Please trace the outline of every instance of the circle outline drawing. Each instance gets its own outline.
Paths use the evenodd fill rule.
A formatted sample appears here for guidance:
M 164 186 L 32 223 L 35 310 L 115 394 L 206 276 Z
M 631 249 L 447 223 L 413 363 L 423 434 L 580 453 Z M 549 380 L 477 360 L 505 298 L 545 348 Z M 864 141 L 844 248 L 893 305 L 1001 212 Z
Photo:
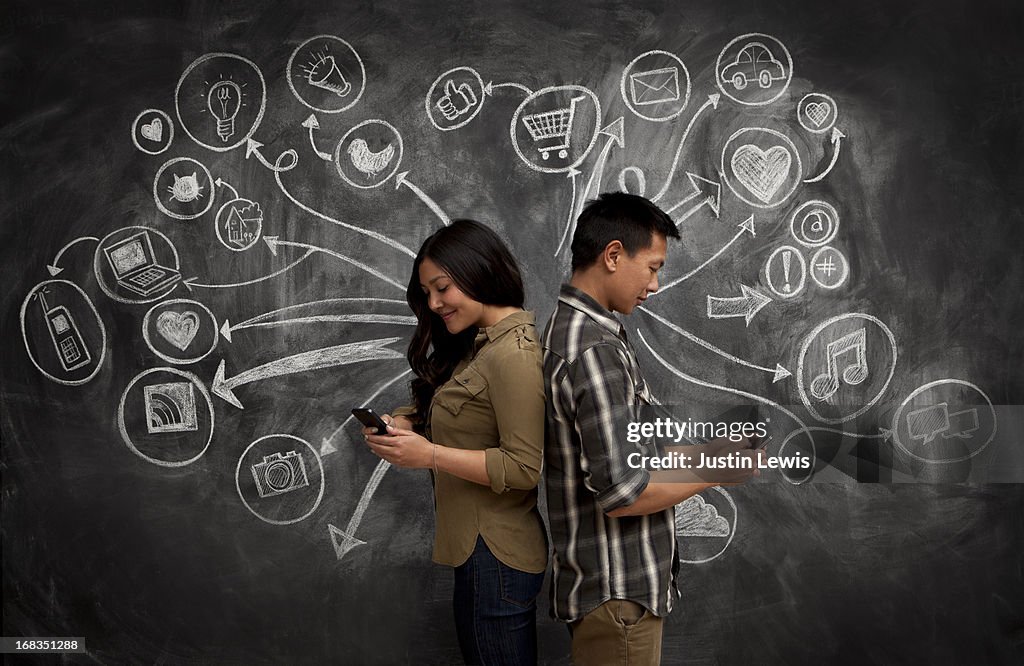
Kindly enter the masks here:
M 322 34 L 307 39 L 294 49 L 288 60 L 286 67 L 286 81 L 292 93 L 301 104 L 314 111 L 323 113 L 332 114 L 344 112 L 359 102 L 366 86 L 366 73 L 364 63 L 355 48 L 347 41 L 334 35 Z M 341 108 L 335 110 L 316 107 L 306 101 L 300 94 L 294 84 L 292 73 L 292 68 L 295 58 L 302 49 L 309 44 L 320 39 L 328 39 L 340 42 L 351 51 L 360 67 L 361 83 L 359 91 L 353 100 Z
M 636 116 L 642 119 L 654 122 L 664 122 L 678 117 L 687 107 L 691 96 L 691 79 L 688 69 L 683 61 L 675 54 L 662 50 L 653 50 L 641 54 L 635 58 L 624 68 L 620 83 L 620 93 L 625 104 Z M 637 62 L 650 55 L 668 56 L 678 63 L 686 79 L 686 90 L 681 107 L 667 117 L 652 117 L 641 113 L 634 107 L 626 93 L 626 79 Z
M 207 213 L 212 207 L 216 194 L 216 188 L 209 169 L 203 164 L 194 158 L 184 157 L 179 157 L 169 160 L 159 167 L 154 179 L 153 190 L 154 199 L 158 209 L 166 215 L 174 219 L 183 220 L 189 220 L 196 219 Z M 157 191 L 159 181 L 165 170 L 173 164 L 187 161 L 196 164 L 201 168 L 206 176 L 210 191 L 206 207 L 200 212 L 195 214 L 185 215 L 171 211 L 165 205 L 161 199 Z
M 726 174 L 725 160 L 730 144 L 742 134 L 746 132 L 764 132 L 781 139 L 786 142 L 796 160 L 797 171 L 791 187 L 776 203 L 767 204 L 750 200 L 733 185 L 733 178 L 726 176 L 724 180 L 731 191 L 741 200 L 751 206 L 762 209 L 770 209 L 778 207 L 791 197 L 802 182 L 803 170 L 800 154 L 792 140 L 784 134 L 776 130 L 760 127 L 746 127 L 738 130 L 731 135 L 725 143 L 722 151 L 720 169 L 722 174 Z
M 194 142 L 200 146 L 216 152 L 226 152 L 234 149 L 246 143 L 255 133 L 261 123 L 266 108 L 267 86 L 261 70 L 254 62 L 242 56 L 224 52 L 215 52 L 201 56 L 191 63 L 184 71 L 177 82 L 174 93 L 175 111 L 182 129 Z M 189 74 L 202 63 L 217 57 L 221 57 L 239 60 L 253 68 L 261 85 L 260 106 L 256 117 L 247 133 L 238 141 L 228 146 L 217 146 L 204 143 L 191 133 L 182 116 L 179 100 L 180 88 Z
M 386 121 L 379 119 L 369 119 L 359 123 L 346 132 L 339 141 L 334 150 L 334 163 L 337 171 L 344 181 L 350 185 L 359 189 L 373 189 L 382 185 L 396 173 L 404 156 L 404 144 L 401 135 L 395 127 Z M 394 161 L 394 165 L 385 177 L 375 184 L 367 185 L 357 184 L 351 180 L 341 167 L 341 148 L 349 136 L 358 129 L 368 124 L 380 124 L 389 129 L 398 140 L 398 158 Z
M 826 245 L 834 239 L 838 232 L 840 221 L 839 215 L 834 206 L 822 200 L 810 200 L 800 205 L 791 216 L 790 221 L 790 231 L 795 240 L 805 247 L 812 248 L 820 247 Z M 803 223 L 806 216 L 801 219 L 801 230 L 799 235 L 796 230 L 796 221 L 798 216 L 806 209 L 813 206 L 824 208 L 830 222 L 831 228 L 822 241 L 813 242 L 803 237 Z
M 129 449 L 142 458 L 151 463 L 163 467 L 177 468 L 186 466 L 194 462 L 204 455 L 210 446 L 215 428 L 215 414 L 212 399 L 204 384 L 195 374 L 186 371 L 168 367 L 156 367 L 144 371 L 133 378 L 123 392 L 119 403 L 117 415 L 118 425 L 122 439 Z M 205 400 L 209 410 L 210 417 L 209 434 L 205 445 L 200 452 L 188 460 L 176 462 L 165 461 L 150 457 L 140 451 L 135 445 L 128 434 L 124 418 L 124 412 L 127 395 L 135 384 L 144 377 L 155 372 L 165 372 L 176 375 L 188 380 L 196 386 Z
M 250 249 L 257 244 L 262 236 L 262 216 L 260 220 L 260 228 L 253 241 L 241 249 L 230 245 L 225 241 L 221 233 L 221 228 L 220 221 L 221 215 L 228 206 L 236 202 L 243 201 L 249 204 L 256 204 L 256 202 L 240 196 L 223 203 L 218 210 L 214 219 L 215 233 L 220 243 L 226 248 L 235 252 L 244 252 Z
M 596 143 L 600 128 L 601 110 L 600 101 L 592 91 L 582 86 L 572 84 L 560 86 L 550 86 L 537 91 L 528 96 L 517 108 L 513 114 L 510 126 L 510 135 L 513 147 L 517 155 L 530 169 L 544 173 L 568 173 L 584 161 Z M 595 107 L 595 115 L 593 133 L 588 146 L 581 153 L 577 160 L 563 167 L 554 168 L 541 166 L 534 163 L 526 158 L 519 145 L 516 134 L 517 123 L 520 119 L 522 112 L 528 104 L 545 94 L 562 91 L 585 93 L 592 101 Z
M 721 556 L 729 547 L 737 531 L 739 515 L 738 509 L 735 502 L 725 490 L 717 486 L 713 486 L 711 489 L 723 495 L 733 510 L 735 518 L 731 527 L 730 534 L 725 544 L 719 552 L 709 557 L 696 560 L 690 560 L 679 557 L 680 563 L 693 564 L 703 564 L 714 560 Z M 678 540 L 680 537 L 673 529 L 673 538 Z
M 786 299 L 793 298 L 802 292 L 806 285 L 807 273 L 807 265 L 802 253 L 798 248 L 788 245 L 782 245 L 775 249 L 771 254 L 765 263 L 765 278 L 768 286 L 771 291 L 781 298 Z M 776 289 L 771 274 L 770 268 L 775 257 L 784 250 L 788 250 L 797 256 L 800 269 L 800 278 L 795 289 L 789 293 L 784 293 Z
M 219 332 L 217 319 L 208 307 L 198 301 L 182 298 L 184 299 L 173 299 L 154 304 L 146 313 L 142 323 L 143 339 L 152 352 L 165 361 L 178 365 L 185 365 L 195 363 L 204 359 L 214 351 L 219 341 Z M 192 305 L 197 305 L 209 315 L 213 324 L 213 339 L 209 350 L 194 358 L 186 359 L 178 359 L 165 354 L 156 349 L 149 332 L 149 322 L 154 311 L 159 307 L 181 303 Z
M 726 44 L 717 58 L 715 68 L 715 76 L 716 84 L 720 91 L 729 98 L 738 103 L 745 106 L 764 106 L 773 103 L 783 95 L 791 84 L 793 75 L 793 62 L 790 52 L 783 42 L 777 38 L 768 34 L 755 32 L 738 36 Z M 722 59 L 731 46 L 739 42 L 751 38 L 766 38 L 773 41 L 780 46 L 786 57 L 788 68 L 786 82 L 779 90 L 776 95 L 763 101 L 753 102 L 741 100 L 726 90 L 722 83 L 721 73 L 722 67 Z
M 917 388 L 905 399 L 901 403 L 894 413 L 891 431 L 894 439 L 899 447 L 907 454 L 920 461 L 933 464 L 944 464 L 962 462 L 976 456 L 994 440 L 997 430 L 997 420 L 994 407 L 986 393 L 978 386 L 965 380 L 948 378 L 929 382 Z M 992 431 L 987 441 L 980 447 L 968 455 L 953 459 L 930 459 L 919 456 L 908 449 L 901 440 L 898 426 L 903 414 L 904 409 L 914 397 L 937 386 L 950 384 L 965 386 L 973 390 L 983 397 L 992 415 L 993 421 Z
M 846 281 L 849 275 L 849 263 L 843 252 L 832 246 L 825 246 L 820 248 L 815 252 L 810 261 L 811 269 L 810 268 L 811 277 L 815 284 L 824 289 L 829 290 L 833 290 L 842 286 Z M 841 277 L 836 280 L 835 284 L 827 285 L 822 283 L 814 272 L 814 267 L 815 263 L 822 254 L 830 249 L 841 260 L 842 268 Z
M 106 235 L 100 241 L 94 254 L 94 274 L 101 290 L 109 297 L 117 302 L 128 304 L 142 304 L 155 302 L 169 294 L 176 288 L 180 281 L 173 282 L 167 286 L 166 290 L 159 291 L 153 296 L 140 299 L 131 299 L 115 294 L 108 286 L 101 273 L 101 256 L 106 241 L 113 236 L 121 232 L 136 229 L 148 231 L 160 236 L 168 245 L 171 249 L 174 259 L 173 269 L 180 271 L 180 259 L 176 248 L 167 236 L 161 232 L 151 227 L 141 226 L 128 226 L 114 231 Z
M 818 93 L 809 93 L 802 98 L 798 103 L 797 108 L 797 115 L 799 124 L 806 130 L 812 133 L 819 134 L 826 133 L 834 127 L 837 121 L 838 115 L 838 107 L 834 99 L 830 96 L 823 93 Z M 811 97 L 824 98 L 831 106 L 831 121 L 828 125 L 818 129 L 813 128 L 804 123 L 804 118 L 805 114 L 803 112 L 806 100 Z
M 92 380 L 99 371 L 105 359 L 107 337 L 105 327 L 97 309 L 87 294 L 75 283 L 62 279 L 52 279 L 40 283 L 31 289 L 23 302 L 19 315 L 22 337 L 28 357 L 37 370 L 49 379 L 59 384 L 71 386 L 82 385 Z M 100 356 L 92 372 L 86 378 L 75 380 L 62 379 L 50 374 L 39 365 L 29 349 L 25 320 L 29 302 L 32 296 L 43 287 L 50 284 L 63 284 L 71 286 L 83 297 L 85 302 L 90 308 L 99 325 L 101 336 L 101 347 Z
M 433 126 L 440 131 L 452 131 L 460 128 L 466 125 L 474 119 L 483 108 L 486 95 L 482 78 L 476 70 L 470 67 L 464 66 L 460 66 L 451 69 L 440 75 L 431 85 L 425 97 L 425 108 L 428 118 Z M 470 72 L 480 86 L 480 100 L 476 107 L 468 117 L 456 124 L 448 127 L 441 127 L 436 121 L 433 115 L 432 108 L 431 99 L 435 89 L 442 79 L 458 71 L 466 71 Z
M 151 155 L 158 155 L 168 150 L 173 142 L 174 134 L 174 124 L 168 113 L 153 107 L 142 111 L 138 114 L 132 124 L 131 135 L 132 140 L 135 147 L 144 153 Z M 166 144 L 161 149 L 154 151 L 149 150 L 140 145 L 137 135 L 138 124 L 142 117 L 149 113 L 155 113 L 159 115 L 166 121 L 168 128 L 168 136 Z
M 879 401 L 887 389 L 894 375 L 897 363 L 898 353 L 895 337 L 889 328 L 880 320 L 874 316 L 863 313 L 847 313 L 829 318 L 819 324 L 808 334 L 803 343 L 798 357 L 797 374 L 797 387 L 800 400 L 811 415 L 820 422 L 831 424 L 838 424 L 847 422 L 865 413 Z M 836 418 L 827 418 L 820 414 L 811 404 L 804 382 L 803 371 L 807 353 L 812 342 L 824 329 L 831 325 L 849 319 L 860 319 L 869 321 L 879 327 L 885 334 L 890 344 L 893 356 L 886 379 L 881 387 L 873 398 L 865 403 L 861 408 L 851 414 Z
M 305 440 L 293 435 L 281 433 L 275 433 L 260 437 L 249 445 L 243 452 L 236 467 L 235 482 L 237 492 L 245 507 L 258 519 L 271 525 L 285 525 L 294 524 L 306 519 L 318 508 L 323 498 L 325 490 L 325 475 L 322 460 L 313 447 Z M 293 440 L 302 444 L 312 452 L 320 470 L 320 489 L 316 500 L 311 508 L 304 514 L 296 518 L 288 520 L 274 520 L 261 515 L 250 505 L 243 495 L 240 485 L 239 475 L 241 471 L 242 463 L 249 451 L 260 442 L 271 438 L 281 438 Z

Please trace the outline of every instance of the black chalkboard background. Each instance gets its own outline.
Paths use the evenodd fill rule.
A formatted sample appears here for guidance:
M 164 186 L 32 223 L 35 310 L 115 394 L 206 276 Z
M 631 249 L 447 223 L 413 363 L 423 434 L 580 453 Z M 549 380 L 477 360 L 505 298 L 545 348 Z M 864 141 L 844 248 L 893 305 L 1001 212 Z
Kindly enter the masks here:
M 685 242 L 672 248 L 663 283 L 684 275 L 726 245 L 752 213 L 757 237 L 744 234 L 699 274 L 650 301 L 649 310 L 732 356 L 732 360 L 682 337 L 646 314 L 632 314 L 627 324 L 652 387 L 661 400 L 680 404 L 737 398 L 671 373 L 657 358 L 705 384 L 734 387 L 786 406 L 807 424 L 864 434 L 815 433 L 816 453 L 836 463 L 813 482 L 795 486 L 779 476 L 707 497 L 732 523 L 733 537 L 719 558 L 682 567 L 683 600 L 666 625 L 664 663 L 1010 664 L 1024 661 L 1024 530 L 1019 413 L 1007 407 L 1024 403 L 1023 298 L 1024 9 L 1013 2 L 550 2 L 539 3 L 429 2 L 241 3 L 4 3 L 0 41 L 2 316 L 2 457 L 3 635 L 85 637 L 88 652 L 76 664 L 457 663 L 449 570 L 428 563 L 433 529 L 428 475 L 394 469 L 385 475 L 355 536 L 366 543 L 337 558 L 330 525 L 344 531 L 377 462 L 358 439 L 348 408 L 366 402 L 385 410 L 405 399 L 405 366 L 401 358 L 298 372 L 235 386 L 242 410 L 214 394 L 209 448 L 192 464 L 156 465 L 127 448 L 118 430 L 118 403 L 133 377 L 168 364 L 143 339 L 146 305 L 109 299 L 94 271 L 96 241 L 80 241 L 62 253 L 56 278 L 46 268 L 69 242 L 141 224 L 171 239 L 192 289 L 178 283 L 169 298 L 198 300 L 222 325 L 306 303 L 260 322 L 334 315 L 334 320 L 238 328 L 199 362 L 177 366 L 210 390 L 222 359 L 229 380 L 250 368 L 311 350 L 400 335 L 388 348 L 402 352 L 411 329 L 381 315 L 408 316 L 402 304 L 322 301 L 345 298 L 403 299 L 403 291 L 336 256 L 319 251 L 274 278 L 231 288 L 290 266 L 306 249 L 264 244 L 233 253 L 215 235 L 215 219 L 229 188 L 206 182 L 211 211 L 193 220 L 171 219 L 154 205 L 153 177 L 168 159 L 190 157 L 263 208 L 263 235 L 331 250 L 405 285 L 411 260 L 402 250 L 308 212 L 381 233 L 413 251 L 441 222 L 427 198 L 448 216 L 481 218 L 505 236 L 522 261 L 531 306 L 545 322 L 567 265 L 553 250 L 609 136 L 601 134 L 577 177 L 531 170 L 513 151 L 508 126 L 526 91 L 567 84 L 585 86 L 601 101 L 601 128 L 623 115 L 624 146 L 612 145 L 600 189 L 616 189 L 618 173 L 631 165 L 643 170 L 649 195 L 661 187 L 689 122 L 715 87 L 715 58 L 734 37 L 765 32 L 788 46 L 795 75 L 783 98 L 767 106 L 742 106 L 724 97 L 695 121 L 664 204 L 690 194 L 686 171 L 715 180 L 723 144 L 741 127 L 772 127 L 792 138 L 807 180 L 827 168 L 835 147 L 828 134 L 802 131 L 794 111 L 803 94 L 820 91 L 835 101 L 844 138 L 833 170 L 774 209 L 752 208 L 723 184 L 719 216 L 702 207 L 680 224 Z M 829 426 L 807 414 L 795 385 L 801 346 L 816 326 L 843 313 L 868 313 L 891 329 L 899 352 L 892 380 L 864 416 Z M 256 63 L 266 80 L 266 112 L 253 136 L 268 164 L 294 149 L 298 164 L 279 176 L 293 204 L 257 155 L 209 150 L 189 139 L 174 111 L 175 86 L 190 62 L 217 51 L 240 55 Z M 958 463 L 917 463 L 879 433 L 917 387 L 946 378 L 979 386 L 1000 414 L 999 436 L 982 454 Z M 762 266 L 780 245 L 794 245 L 788 223 L 800 202 L 830 201 L 843 219 L 833 244 L 849 259 L 850 281 L 832 291 L 808 285 L 798 298 L 775 298 L 745 326 L 742 318 L 708 319 L 707 297 L 739 297 L 742 285 L 770 293 Z M 274 433 L 298 437 L 322 454 L 324 498 L 306 519 L 285 526 L 262 521 L 241 502 L 234 475 L 249 444 Z M 53 278 L 76 284 L 95 305 L 106 339 L 94 324 L 81 340 L 102 362 L 90 381 L 70 386 L 49 380 L 32 362 L 52 351 L 36 299 L 28 303 L 23 340 L 21 306 L 39 283 Z M 366 86 L 358 103 L 340 114 L 317 113 L 318 130 L 302 126 L 312 111 L 293 96 L 284 77 L 292 51 L 316 35 L 335 35 L 353 45 L 365 65 Z M 348 130 L 368 119 L 386 120 L 402 134 L 406 185 L 353 188 L 314 149 L 330 154 Z M 619 90 L 623 70 L 636 56 L 656 48 L 676 54 L 687 66 L 693 90 L 685 111 L 669 122 L 646 122 L 628 109 Z M 466 126 L 443 133 L 431 125 L 423 103 L 433 80 L 462 65 L 496 86 Z M 133 145 L 133 121 L 146 108 L 165 111 L 176 132 L 167 152 L 150 156 Z M 546 616 L 546 595 L 540 602 L 541 661 L 568 664 L 568 635 Z M 84 328 L 92 319 L 68 285 L 52 287 Z M 866 361 L 876 368 L 888 362 L 874 339 Z M 286 440 L 307 453 L 314 487 L 322 477 L 301 442 Z M 795 375 L 772 382 L 777 362 Z M 376 323 L 337 319 L 372 312 Z

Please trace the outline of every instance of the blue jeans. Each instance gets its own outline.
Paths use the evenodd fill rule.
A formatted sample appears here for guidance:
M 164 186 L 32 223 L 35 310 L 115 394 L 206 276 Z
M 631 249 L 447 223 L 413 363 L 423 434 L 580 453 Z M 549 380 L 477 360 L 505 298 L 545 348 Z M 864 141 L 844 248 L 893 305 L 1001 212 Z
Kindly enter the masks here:
M 492 554 L 482 537 L 478 536 L 475 549 L 465 563 L 454 568 L 454 588 L 453 605 L 459 645 L 465 662 L 470 666 L 533 665 L 537 663 L 536 614 L 536 598 L 542 586 L 544 574 L 524 572 L 505 565 Z

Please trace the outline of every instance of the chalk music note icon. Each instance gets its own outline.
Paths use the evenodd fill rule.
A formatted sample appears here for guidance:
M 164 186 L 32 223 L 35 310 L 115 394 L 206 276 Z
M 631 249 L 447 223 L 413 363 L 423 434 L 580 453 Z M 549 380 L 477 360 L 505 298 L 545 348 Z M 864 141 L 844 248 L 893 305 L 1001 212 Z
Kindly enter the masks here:
M 856 385 L 861 383 L 868 377 L 868 368 L 866 356 L 866 328 L 861 328 L 827 344 L 826 350 L 827 372 L 819 375 L 811 382 L 810 389 L 811 394 L 817 399 L 823 401 L 829 400 L 837 391 L 840 385 L 839 357 L 853 351 L 855 362 L 846 366 L 842 372 L 842 378 L 848 385 Z

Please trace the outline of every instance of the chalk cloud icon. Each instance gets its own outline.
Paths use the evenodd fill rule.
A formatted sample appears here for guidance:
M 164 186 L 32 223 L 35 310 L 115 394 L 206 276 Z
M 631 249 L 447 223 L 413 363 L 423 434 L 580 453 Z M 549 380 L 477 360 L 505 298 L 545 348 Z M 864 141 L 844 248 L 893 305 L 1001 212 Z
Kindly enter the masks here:
M 735 536 L 738 522 L 738 511 L 735 503 L 727 491 L 719 487 L 714 487 L 703 493 L 692 497 L 677 505 L 675 512 L 676 516 L 675 531 L 680 562 L 691 564 L 703 564 L 714 560 L 723 554 L 728 548 Z
M 720 516 L 716 507 L 708 504 L 704 498 L 699 495 L 695 495 L 679 505 L 676 511 L 675 523 L 677 536 L 694 536 L 727 538 L 731 532 L 728 520 Z

